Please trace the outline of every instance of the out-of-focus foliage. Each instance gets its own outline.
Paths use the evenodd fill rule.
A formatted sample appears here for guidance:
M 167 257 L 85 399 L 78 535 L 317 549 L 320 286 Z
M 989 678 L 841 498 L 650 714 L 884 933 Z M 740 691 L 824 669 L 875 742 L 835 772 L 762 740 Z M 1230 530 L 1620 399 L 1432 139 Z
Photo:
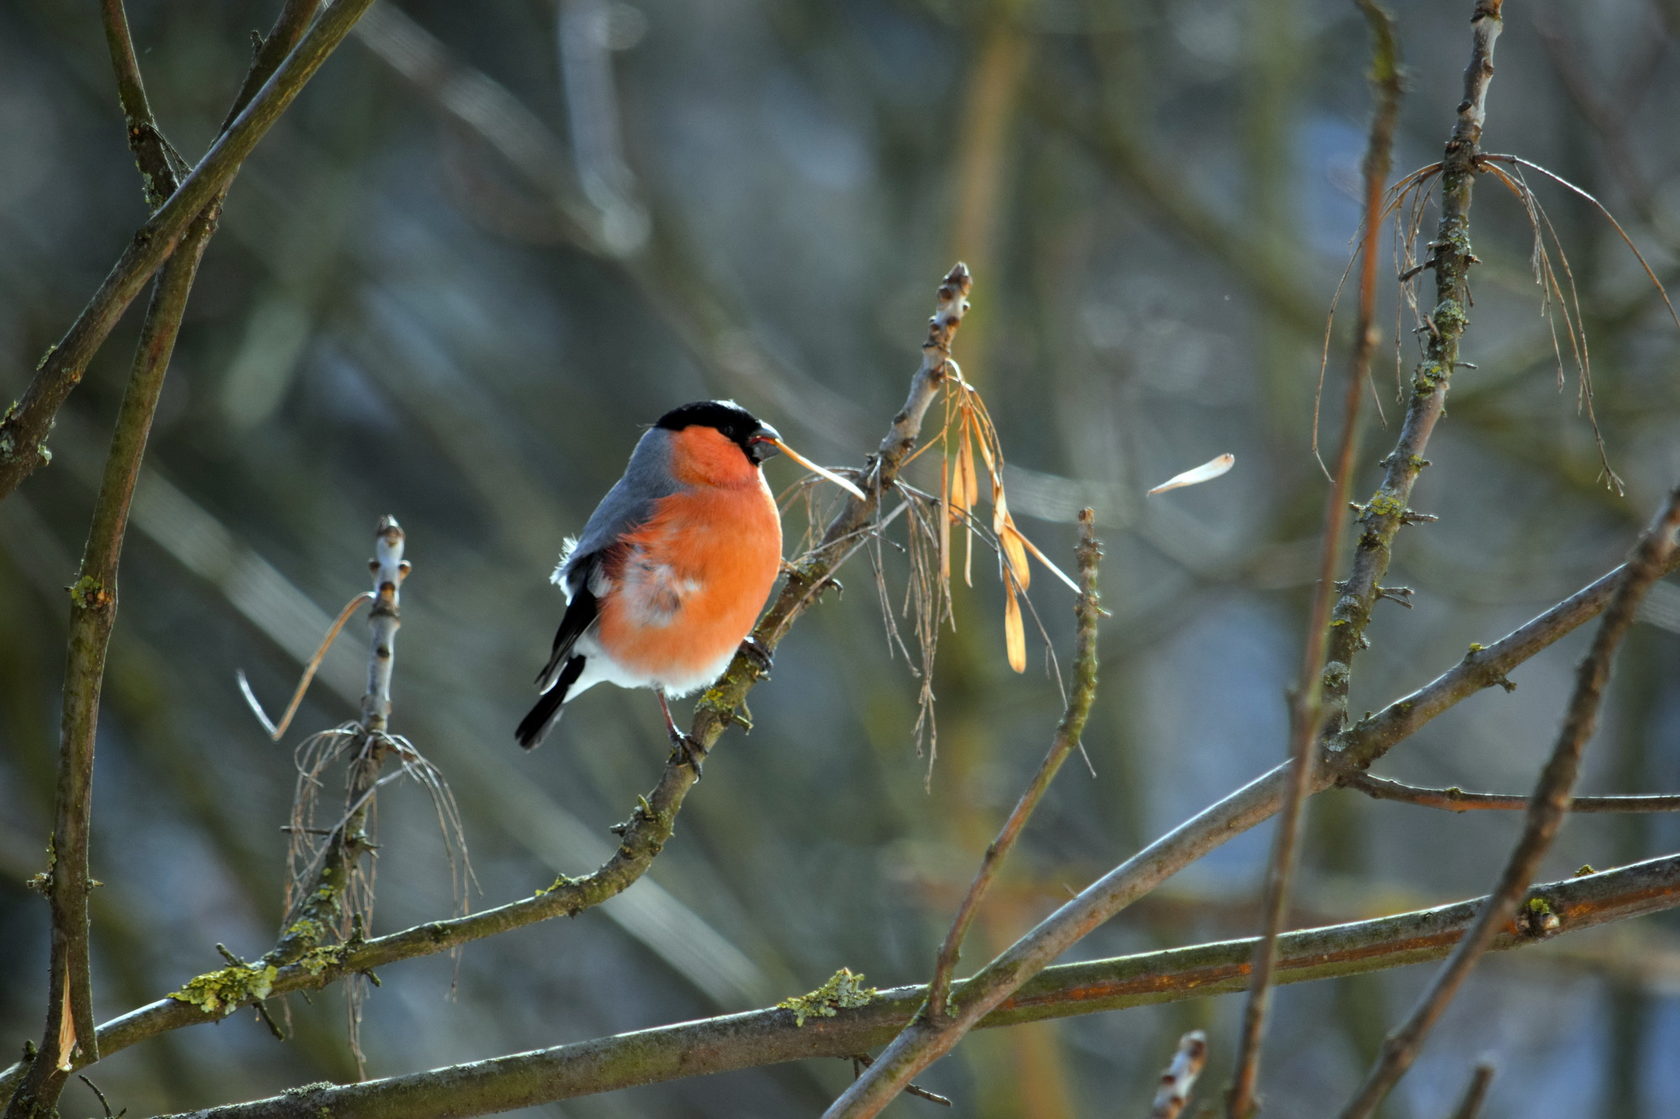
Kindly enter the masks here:
M 1325 482 L 1307 447 L 1322 320 L 1354 232 L 1367 100 L 1365 25 L 1352 4 L 1283 0 L 1248 3 L 460 3 L 407 1 L 375 12 L 263 144 L 235 184 L 191 307 L 158 419 L 126 553 L 95 779 L 95 996 L 103 1020 L 222 963 L 212 945 L 260 955 L 279 921 L 292 762 L 242 708 L 235 667 L 277 708 L 331 611 L 361 587 L 377 516 L 394 512 L 410 541 L 393 721 L 453 783 L 486 905 L 595 866 L 665 755 L 652 698 L 600 688 L 530 757 L 511 742 L 559 608 L 546 578 L 560 544 L 619 472 L 640 424 L 691 398 L 734 395 L 819 460 L 857 464 L 901 401 L 937 279 L 960 256 L 978 280 L 957 356 L 996 417 L 1022 528 L 1060 562 L 1070 555 L 1073 511 L 1092 503 L 1108 546 L 1102 692 L 1085 742 L 1094 773 L 1070 766 L 1039 813 L 969 945 L 970 964 L 1149 838 L 1278 760 Z M 950 908 L 1047 739 L 1061 701 L 1039 654 L 1020 678 L 1005 666 L 995 570 L 981 563 L 940 649 L 938 758 L 929 782 L 912 733 L 919 684 L 887 641 L 861 555 L 847 582 L 780 647 L 773 681 L 753 693 L 754 732 L 722 743 L 650 878 L 600 910 L 389 970 L 365 1007 L 369 1072 L 387 1074 L 776 1002 L 847 966 L 883 986 L 925 978 Z M 1628 496 L 1606 493 L 1571 371 L 1559 381 L 1520 206 L 1484 180 L 1473 213 L 1478 267 L 1467 352 L 1417 500 L 1441 522 L 1403 533 L 1392 580 L 1418 588 L 1415 610 L 1381 607 L 1354 684 L 1356 710 L 1387 702 L 1613 565 L 1680 466 L 1680 334 L 1603 218 L 1560 188 L 1531 177 L 1567 251 L 1590 339 L 1598 416 Z M 144 216 L 93 5 L 0 4 L 0 391 L 14 397 Z M 1391 1115 L 1441 1115 L 1484 1049 L 1501 1062 L 1488 1113 L 1512 1112 L 1539 1085 L 1557 1114 L 1656 1114 L 1675 1091 L 1675 924 L 1653 919 L 1486 963 L 1394 1100 Z M 58 421 L 53 462 L 0 507 L 0 1019 L 13 1046 L 39 1029 L 48 914 L 21 883 L 45 863 L 68 583 L 133 339 L 110 340 Z M 1552 167 L 1606 201 L 1673 287 L 1680 210 L 1673 5 L 1629 0 L 1599 6 L 1509 4 L 1484 144 Z M 1236 1001 L 1183 1004 L 972 1037 L 927 1079 L 973 1115 L 1054 1116 L 1140 1109 L 1181 1031 L 1208 1030 L 1211 1086 L 1228 1070 Z M 1449 816 L 1330 792 L 1313 803 L 1300 920 L 1344 919 L 1482 892 L 1518 825 L 1510 814 Z M 278 1045 L 250 1015 L 149 1043 L 98 1066 L 93 1079 L 131 1115 L 222 1102 L 351 1072 L 338 992 L 289 1006 L 294 1039 Z M 1421 782 L 1524 792 L 1552 732 L 1576 642 L 1566 643 L 1430 727 L 1382 769 Z M 1268 1112 L 1316 1115 L 1344 1097 L 1422 971 L 1281 991 L 1265 1075 Z M 267 3 L 134 3 L 129 11 L 156 112 L 182 152 L 201 152 L 240 78 Z M 1586 791 L 1673 791 L 1680 766 L 1680 593 L 1661 585 L 1630 645 L 1586 773 Z M 1092 955 L 1249 933 L 1266 829 L 1232 843 L 1091 939 Z M 833 1061 L 642 1089 L 547 1109 L 577 1116 L 813 1114 L 850 1075 Z M 1460 94 L 1470 4 L 1396 4 L 1409 78 L 1396 169 L 1436 159 Z M 378 931 L 448 913 L 449 873 L 421 791 L 396 783 L 381 795 Z M 1674 821 L 1598 817 L 1570 822 L 1548 867 L 1554 876 L 1673 849 Z M 291 739 L 354 715 L 362 653 L 343 640 L 300 714 Z M 1239 467 L 1220 483 L 1144 501 L 1143 488 L 1225 450 Z M 1071 595 L 1042 579 L 1034 605 L 1064 649 Z M 420 49 L 441 51 L 453 87 L 400 75 Z M 895 606 L 907 565 L 889 545 L 879 558 Z M 1372 389 L 1394 417 L 1388 371 Z M 1393 438 L 1373 424 L 1368 460 Z M 66 1108 L 98 1106 L 74 1084 Z

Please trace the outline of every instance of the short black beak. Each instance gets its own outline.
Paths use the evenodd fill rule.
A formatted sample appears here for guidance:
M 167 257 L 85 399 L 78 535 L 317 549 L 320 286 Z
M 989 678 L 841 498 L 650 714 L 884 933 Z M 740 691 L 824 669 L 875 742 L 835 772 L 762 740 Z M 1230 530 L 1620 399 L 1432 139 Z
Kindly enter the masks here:
M 747 438 L 747 453 L 754 463 L 761 463 L 766 459 L 782 450 L 781 438 L 778 431 L 768 424 L 763 423 Z

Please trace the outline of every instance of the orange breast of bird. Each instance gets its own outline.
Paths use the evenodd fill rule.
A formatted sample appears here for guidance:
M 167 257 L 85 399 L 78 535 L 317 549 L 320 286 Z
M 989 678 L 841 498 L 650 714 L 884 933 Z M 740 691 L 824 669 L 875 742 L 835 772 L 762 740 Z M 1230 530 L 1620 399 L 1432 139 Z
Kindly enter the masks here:
M 601 600 L 597 634 L 602 646 L 617 664 L 677 693 L 708 684 L 755 623 L 780 569 L 781 527 L 776 503 L 760 471 L 732 444 L 715 449 L 708 440 L 697 448 L 678 446 L 673 471 L 689 487 L 656 503 L 654 516 L 625 538 L 605 566 L 613 587 Z

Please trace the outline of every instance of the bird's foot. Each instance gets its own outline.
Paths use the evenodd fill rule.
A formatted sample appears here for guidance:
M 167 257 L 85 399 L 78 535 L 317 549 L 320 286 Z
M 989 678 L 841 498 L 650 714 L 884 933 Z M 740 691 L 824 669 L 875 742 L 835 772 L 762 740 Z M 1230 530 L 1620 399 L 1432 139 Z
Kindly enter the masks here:
M 753 664 L 761 678 L 768 680 L 773 666 L 773 655 L 768 646 L 754 636 L 750 635 L 741 642 L 739 653 Z
M 670 734 L 674 757 L 679 757 L 680 761 L 692 767 L 697 781 L 703 777 L 703 765 L 707 752 L 705 747 L 692 736 L 672 728 Z

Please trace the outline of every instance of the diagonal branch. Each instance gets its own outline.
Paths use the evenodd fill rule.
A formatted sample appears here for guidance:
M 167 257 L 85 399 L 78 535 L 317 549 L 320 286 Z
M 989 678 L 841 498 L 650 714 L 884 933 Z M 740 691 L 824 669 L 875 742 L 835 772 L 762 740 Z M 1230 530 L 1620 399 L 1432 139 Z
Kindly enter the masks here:
M 89 842 L 95 737 L 107 650 L 116 615 L 118 569 L 133 495 L 154 414 L 198 262 L 209 236 L 202 222 L 189 231 L 183 250 L 160 276 L 148 308 L 132 371 L 120 408 L 77 581 L 70 587 L 71 619 L 62 707 L 56 814 L 46 886 L 52 917 L 49 993 L 43 1041 L 6 1113 L 7 1119 L 52 1109 L 72 1068 L 98 1059 L 89 959 Z
M 881 1043 L 914 1015 L 928 993 L 920 984 L 877 992 L 863 1005 L 796 1023 L 795 1012 L 782 1006 L 672 1025 L 352 1085 L 315 1085 L 266 1099 L 217 1107 L 168 1119 L 310 1119 L 329 1113 L 336 1119 L 420 1119 L 481 1114 L 642 1085 L 818 1057 L 845 1058 Z M 1254 940 L 1234 940 L 1049 968 L 978 1025 L 991 1028 L 1244 991 Z M 1280 982 L 1290 983 L 1360 974 L 1438 959 L 1446 954 L 1474 919 L 1483 898 L 1371 920 L 1286 933 L 1279 943 Z M 1680 856 L 1669 856 L 1602 873 L 1546 884 L 1534 892 L 1561 919 L 1557 931 L 1504 931 L 1494 945 L 1501 950 L 1533 945 L 1552 936 L 1680 906 Z M 964 1000 L 966 987 L 959 982 L 954 993 Z
M 1524 830 L 1478 918 L 1406 1020 L 1385 1040 L 1380 1058 L 1341 1116 L 1353 1119 L 1369 1114 L 1411 1065 L 1425 1035 L 1438 1020 L 1475 963 L 1516 914 L 1533 875 L 1565 816 L 1585 744 L 1594 731 L 1615 652 L 1631 626 L 1639 602 L 1676 552 L 1675 532 L 1680 528 L 1680 489 L 1678 485 L 1653 523 L 1640 540 L 1600 624 L 1588 653 L 1578 668 L 1576 685 L 1556 744 L 1532 796 Z
M 1501 27 L 1499 15 L 1502 0 L 1477 0 L 1472 22 L 1473 48 L 1454 131 L 1446 144 L 1441 169 L 1441 216 L 1427 264 L 1435 273 L 1437 303 L 1424 320 L 1427 333 L 1424 356 L 1415 369 L 1402 426 L 1394 448 L 1383 461 L 1384 475 L 1377 492 L 1359 507 L 1359 535 L 1350 576 L 1335 607 L 1324 692 L 1333 731 L 1346 721 L 1351 665 L 1366 641 L 1364 633 L 1392 557 L 1393 542 L 1399 530 L 1414 515 L 1408 507 L 1416 480 L 1426 464 L 1423 454 L 1443 410 L 1471 305 L 1467 276 L 1474 259 L 1469 238 L 1469 209 L 1495 43 Z
M 997 836 L 985 852 L 979 871 L 964 897 L 938 953 L 930 985 L 926 1014 L 934 1023 L 948 1018 L 951 980 L 967 930 L 989 885 L 1064 761 L 1079 743 L 1097 691 L 1097 625 L 1103 612 L 1096 582 L 1102 547 L 1094 534 L 1094 511 L 1088 507 L 1079 513 L 1080 539 L 1076 549 L 1082 591 L 1074 606 L 1077 620 L 1073 672 L 1074 684 L 1049 750 Z

